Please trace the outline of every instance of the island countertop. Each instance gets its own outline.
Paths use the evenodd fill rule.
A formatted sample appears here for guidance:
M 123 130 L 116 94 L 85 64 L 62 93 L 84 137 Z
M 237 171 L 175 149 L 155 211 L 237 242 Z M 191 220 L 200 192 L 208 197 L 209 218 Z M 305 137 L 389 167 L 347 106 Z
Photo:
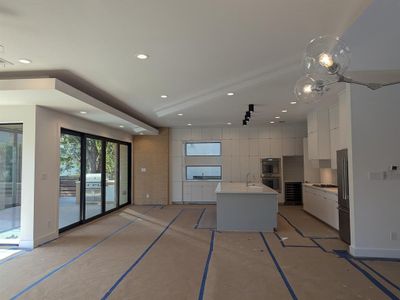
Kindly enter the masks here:
M 218 194 L 260 194 L 277 195 L 278 193 L 274 190 L 262 184 L 258 184 L 250 183 L 248 187 L 245 182 L 220 182 L 217 186 L 216 190 L 214 191 Z

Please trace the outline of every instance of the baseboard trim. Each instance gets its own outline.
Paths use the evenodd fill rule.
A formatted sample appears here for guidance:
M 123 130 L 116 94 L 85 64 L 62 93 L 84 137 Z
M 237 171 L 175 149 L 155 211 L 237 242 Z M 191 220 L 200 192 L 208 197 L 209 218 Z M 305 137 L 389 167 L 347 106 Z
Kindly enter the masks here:
M 355 247 L 351 245 L 349 248 L 350 252 L 351 255 L 358 258 L 362 257 L 369 258 L 385 258 L 400 259 L 400 249 L 393 249 L 371 248 L 365 248 Z
M 37 247 L 42 245 L 53 240 L 58 238 L 59 234 L 58 232 L 52 232 L 52 233 L 42 236 L 35 240 L 34 247 Z

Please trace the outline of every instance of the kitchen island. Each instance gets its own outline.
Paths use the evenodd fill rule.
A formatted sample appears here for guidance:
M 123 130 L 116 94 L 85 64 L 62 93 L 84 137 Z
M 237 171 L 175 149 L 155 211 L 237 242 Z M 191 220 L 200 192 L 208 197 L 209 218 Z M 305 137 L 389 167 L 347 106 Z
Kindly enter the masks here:
M 277 225 L 278 202 L 277 197 L 278 192 L 262 184 L 250 184 L 248 187 L 246 183 L 239 182 L 235 183 L 220 182 L 215 190 L 217 197 L 216 203 L 217 211 L 217 231 L 224 231 L 262 232 L 272 232 Z

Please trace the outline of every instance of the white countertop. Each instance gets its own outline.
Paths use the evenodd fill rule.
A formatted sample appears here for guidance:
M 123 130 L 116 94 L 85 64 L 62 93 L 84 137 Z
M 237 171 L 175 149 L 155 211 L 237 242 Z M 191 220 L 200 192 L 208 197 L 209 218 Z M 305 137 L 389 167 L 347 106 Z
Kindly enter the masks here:
M 338 194 L 338 188 L 331 188 L 319 187 L 313 186 L 313 183 L 303 183 L 303 185 L 307 187 L 316 189 L 327 192 L 335 194 Z
M 251 183 L 247 187 L 245 182 L 232 182 L 234 183 L 227 182 L 222 182 L 217 185 L 215 192 L 218 194 L 224 193 L 229 194 L 262 194 L 277 195 L 278 193 L 274 190 L 262 184 L 257 184 Z

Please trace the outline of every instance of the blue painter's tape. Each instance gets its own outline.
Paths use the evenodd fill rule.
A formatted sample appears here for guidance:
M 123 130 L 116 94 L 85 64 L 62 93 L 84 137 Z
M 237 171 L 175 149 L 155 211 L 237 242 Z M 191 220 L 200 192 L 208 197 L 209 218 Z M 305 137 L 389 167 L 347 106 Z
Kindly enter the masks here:
M 5 259 L 0 261 L 0 266 L 8 262 L 13 260 L 14 259 L 23 255 L 27 253 L 27 251 L 21 250 L 21 252 L 15 254 L 10 257 L 6 258 Z
M 325 237 L 311 236 L 307 236 L 298 228 L 285 216 L 278 212 L 278 215 L 285 219 L 288 224 L 295 229 L 295 231 L 299 233 L 302 237 L 308 238 L 319 239 L 338 239 L 338 237 Z
M 194 227 L 196 229 L 197 229 L 203 216 L 205 212 L 206 208 L 204 208 L 201 213 Z
M 370 270 L 375 274 L 392 286 L 399 291 L 400 291 L 400 286 L 394 283 L 386 277 L 367 264 L 364 261 L 360 260 L 357 259 L 358 263 L 359 262 Z
M 209 266 L 211 259 L 214 247 L 215 231 L 212 231 L 211 235 L 209 251 L 204 269 L 201 283 L 198 300 L 202 300 L 204 296 L 205 289 Z
M 399 298 L 383 285 L 377 280 L 369 273 L 360 267 L 355 263 L 353 261 L 350 255 L 349 255 L 347 251 L 334 250 L 336 251 L 335 252 L 339 257 L 343 258 L 347 261 L 356 269 L 361 273 L 369 280 L 378 288 L 391 299 L 394 300 L 399 300 L 400 298 Z
M 284 282 L 289 292 L 292 297 L 292 299 L 296 300 L 298 299 L 294 291 L 287 278 L 279 264 L 270 247 L 263 233 L 261 231 L 260 233 L 261 237 L 272 259 Z
M 277 238 L 282 246 L 282 247 L 287 248 L 285 247 L 292 248 L 318 248 L 318 246 L 308 245 L 294 245 L 288 244 L 288 245 L 283 242 L 283 240 L 277 232 L 278 231 L 274 231 L 274 234 Z
M 33 288 L 53 275 L 65 267 L 71 264 L 80 258 L 91 251 L 100 244 L 107 240 L 118 233 L 125 229 L 132 224 L 138 219 L 136 218 L 136 219 L 131 221 L 114 231 L 110 234 L 107 236 L 86 249 L 78 255 L 72 258 L 63 264 L 55 268 L 42 277 L 26 287 L 11 298 L 11 300 L 17 299 L 24 294 Z M 155 207 L 152 207 L 147 210 L 143 213 L 145 214 L 149 211 Z
M 109 290 L 105 293 L 101 299 L 104 300 L 104 299 L 108 299 L 111 294 L 124 279 L 140 262 L 147 254 L 151 249 L 160 239 L 164 234 L 177 219 L 180 215 L 182 213 L 183 209 L 180 210 L 180 211 L 172 220 L 163 230 L 144 251 L 139 257 L 119 278 Z

